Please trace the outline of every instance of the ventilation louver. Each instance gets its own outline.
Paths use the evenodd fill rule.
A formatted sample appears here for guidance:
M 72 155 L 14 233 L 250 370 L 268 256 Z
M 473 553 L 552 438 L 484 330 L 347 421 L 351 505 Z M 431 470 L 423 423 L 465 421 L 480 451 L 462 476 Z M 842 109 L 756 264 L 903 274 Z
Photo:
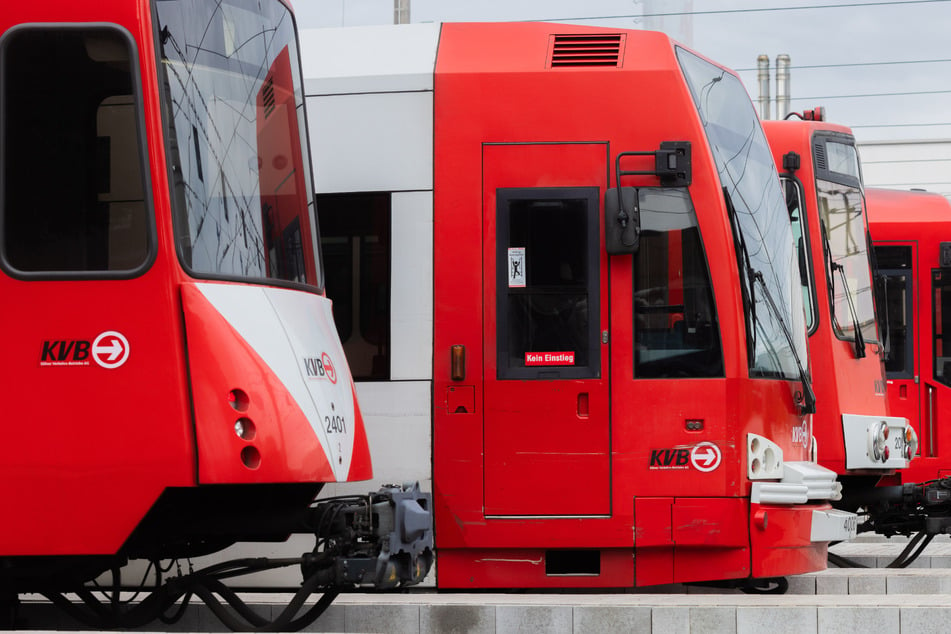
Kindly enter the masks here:
M 267 78 L 263 87 L 263 102 L 265 114 L 265 119 L 271 115 L 275 108 L 275 97 L 273 81 L 273 75 L 269 75 Z
M 816 169 L 823 170 L 828 170 L 828 165 L 825 145 L 822 143 L 815 143 L 814 146 Z
M 574 35 L 554 35 L 551 49 L 550 62 L 550 67 L 615 67 L 619 66 L 624 38 L 622 34 L 576 34 Z

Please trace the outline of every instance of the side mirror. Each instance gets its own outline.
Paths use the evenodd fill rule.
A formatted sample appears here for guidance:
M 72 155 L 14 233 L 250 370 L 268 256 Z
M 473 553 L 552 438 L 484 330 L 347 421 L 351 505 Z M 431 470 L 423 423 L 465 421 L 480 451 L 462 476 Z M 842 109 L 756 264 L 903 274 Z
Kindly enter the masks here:
M 606 190 L 604 205 L 605 233 L 606 252 L 610 255 L 618 255 L 633 254 L 637 252 L 639 245 L 640 223 L 640 214 L 638 190 L 633 187 L 619 187 Z

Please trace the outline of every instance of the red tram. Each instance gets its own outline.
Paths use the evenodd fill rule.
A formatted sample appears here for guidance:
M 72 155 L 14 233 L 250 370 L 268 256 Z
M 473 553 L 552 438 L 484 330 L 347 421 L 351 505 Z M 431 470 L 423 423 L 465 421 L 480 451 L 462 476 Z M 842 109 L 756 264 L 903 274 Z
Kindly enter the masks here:
M 946 288 L 951 282 L 951 242 L 945 239 L 951 223 L 951 205 L 945 197 L 935 193 L 868 188 L 867 192 L 870 227 L 881 284 L 878 290 L 878 300 L 886 309 L 884 323 L 888 336 L 889 352 L 885 361 L 888 401 L 892 411 L 907 417 L 919 431 L 921 438 L 920 456 L 901 476 L 903 482 L 922 482 L 951 476 L 951 425 L 945 424 L 951 411 L 951 365 L 946 364 L 950 353 L 944 350 L 943 334 L 951 331 L 948 320 L 951 316 L 951 293 Z
M 951 314 L 951 292 L 947 291 L 951 268 L 951 242 L 942 240 L 951 220 L 951 205 L 944 196 L 922 191 L 904 191 L 870 188 L 866 190 L 869 224 L 876 265 L 876 292 L 885 340 L 885 365 L 888 404 L 892 413 L 907 417 L 921 439 L 916 457 L 909 466 L 878 487 L 857 498 L 865 507 L 875 530 L 885 534 L 917 534 L 907 550 L 913 559 L 938 534 L 951 533 L 951 466 L 950 462 L 951 430 L 947 424 L 951 382 L 943 338 L 951 328 L 947 316 Z
M 95 611 L 72 613 L 102 626 L 131 627 L 154 619 L 183 595 L 225 592 L 221 579 L 273 565 L 300 565 L 305 579 L 300 596 L 363 584 L 385 587 L 420 581 L 432 561 L 431 502 L 415 488 L 392 487 L 370 495 L 314 503 L 324 484 L 371 478 L 370 454 L 351 376 L 323 290 L 296 32 L 289 6 L 279 0 L 103 0 L 93 3 L 46 0 L 4 4 L 0 14 L 0 286 L 7 364 L 0 370 L 8 457 L 0 468 L 0 604 L 13 608 L 21 592 L 39 592 L 62 604 L 65 592 L 77 592 Z M 178 577 L 128 612 L 97 603 L 82 584 L 133 559 L 160 560 L 204 555 L 239 541 L 279 541 L 300 532 L 317 535 L 315 550 L 291 562 L 243 561 Z M 271 626 L 286 628 L 305 624 L 289 610 Z M 252 614 L 252 626 L 267 625 Z
M 863 181 L 854 138 L 849 128 L 822 121 L 821 111 L 809 111 L 803 120 L 766 121 L 762 122 L 781 177 L 798 247 L 803 299 L 806 310 L 812 372 L 818 405 L 813 421 L 819 463 L 840 474 L 846 500 L 853 488 L 874 487 L 880 478 L 908 467 L 918 448 L 917 434 L 906 418 L 888 415 L 883 364 L 883 351 L 876 318 Z
M 821 108 L 798 115 L 802 120 L 763 122 L 782 180 L 799 247 L 803 297 L 807 312 L 812 370 L 819 405 L 813 421 L 819 463 L 839 473 L 843 488 L 842 498 L 833 503 L 836 508 L 859 513 L 858 532 L 872 531 L 886 535 L 914 535 L 905 550 L 889 566 L 904 567 L 916 559 L 936 534 L 948 531 L 951 481 L 922 481 L 923 465 L 930 465 L 930 480 L 942 476 L 934 470 L 941 461 L 922 459 L 918 416 L 886 392 L 885 370 L 889 369 L 888 392 L 893 392 L 896 346 L 905 352 L 902 326 L 889 326 L 890 320 L 901 321 L 905 305 L 894 297 L 905 292 L 903 274 L 871 271 L 875 259 L 869 235 L 873 207 L 881 207 L 879 190 L 865 190 L 854 139 L 849 128 L 824 122 Z M 845 567 L 857 565 L 846 558 L 830 553 L 830 562 Z M 889 246 L 876 249 L 887 259 L 902 249 Z M 905 398 L 904 386 L 898 392 Z
M 746 91 L 734 74 L 657 33 L 546 24 L 445 24 L 433 29 L 351 31 L 334 40 L 336 58 L 304 55 L 309 110 L 346 113 L 353 120 L 345 135 L 328 126 L 318 132 L 315 162 L 338 188 L 323 191 L 322 222 L 370 214 L 372 206 L 392 203 L 391 229 L 366 240 L 359 227 L 341 228 L 342 260 L 373 268 L 356 270 L 337 288 L 343 304 L 375 273 L 384 240 L 392 239 L 392 283 L 407 276 L 432 287 L 432 338 L 415 353 L 432 362 L 431 371 L 411 375 L 394 357 L 386 368 L 380 343 L 363 389 L 392 397 L 411 378 L 432 387 L 423 392 L 432 427 L 432 464 L 439 588 L 613 587 L 733 579 L 736 583 L 824 569 L 828 542 L 854 537 L 856 515 L 831 508 L 840 491 L 834 472 L 813 462 L 811 416 L 816 404 L 805 369 L 808 359 L 800 280 L 788 212 L 767 142 Z M 425 343 L 394 310 L 389 338 L 394 348 L 408 338 Z M 413 69 L 391 69 L 393 51 L 421 51 Z M 393 114 L 398 147 L 376 133 Z M 383 287 L 369 285 L 358 301 L 370 303 Z M 392 433 L 392 422 L 380 419 L 379 433 Z M 427 232 L 432 231 L 432 257 L 427 264 Z

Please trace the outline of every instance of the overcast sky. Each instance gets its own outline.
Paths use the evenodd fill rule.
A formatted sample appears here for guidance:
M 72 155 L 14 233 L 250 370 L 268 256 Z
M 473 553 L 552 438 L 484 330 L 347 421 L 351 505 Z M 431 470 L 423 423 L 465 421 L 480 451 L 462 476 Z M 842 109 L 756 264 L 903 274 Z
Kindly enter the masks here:
M 852 126 L 859 141 L 894 139 L 951 139 L 951 0 L 909 0 L 857 2 L 853 0 L 550 0 L 410 0 L 411 22 L 546 20 L 624 28 L 662 30 L 715 61 L 738 71 L 754 101 L 759 97 L 756 68 L 757 55 L 768 54 L 773 74 L 776 55 L 787 54 L 791 57 L 791 110 L 799 111 L 822 104 L 830 120 Z M 392 24 L 394 0 L 292 0 L 300 28 Z M 775 76 L 770 89 L 775 98 Z M 775 10 L 784 7 L 800 7 L 792 10 Z

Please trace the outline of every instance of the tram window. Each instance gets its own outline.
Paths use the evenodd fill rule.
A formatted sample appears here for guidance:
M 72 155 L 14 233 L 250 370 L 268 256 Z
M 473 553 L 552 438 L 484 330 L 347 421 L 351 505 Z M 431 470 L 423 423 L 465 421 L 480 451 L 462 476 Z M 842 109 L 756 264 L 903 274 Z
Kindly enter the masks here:
M 640 247 L 634 261 L 633 287 L 634 309 L 635 378 L 708 377 L 724 376 L 718 323 L 708 268 L 694 210 L 686 191 L 671 189 L 641 189 L 640 193 L 641 225 Z
M 888 353 L 885 359 L 886 374 L 888 379 L 911 378 L 914 374 L 912 348 L 907 342 L 913 341 L 912 326 L 912 248 L 904 246 L 875 246 L 874 250 L 877 263 L 876 296 L 876 303 L 880 311 L 886 311 L 882 326 L 888 329 Z
M 877 268 L 881 270 L 888 269 L 911 269 L 912 265 L 912 248 L 908 246 L 875 246 L 874 251 Z
M 811 259 L 807 231 L 807 227 L 802 218 L 803 210 L 801 189 L 797 181 L 787 177 L 781 177 L 784 193 L 792 227 L 800 273 L 803 302 L 806 319 L 806 328 L 811 334 L 816 326 L 817 318 L 813 297 L 814 289 L 811 272 Z
M 860 327 L 865 341 L 878 341 L 877 324 L 875 318 L 867 251 L 866 227 L 863 214 L 864 202 L 863 194 L 858 186 L 849 186 L 819 179 L 816 183 L 819 209 L 825 240 L 828 284 L 833 294 L 831 301 L 833 327 L 837 337 L 844 340 L 855 340 L 855 327 Z
M 5 240 L 2 246 L 5 264 L 20 272 L 39 273 L 128 272 L 143 266 L 149 256 L 150 230 L 142 176 L 143 172 L 130 38 L 126 32 L 111 27 L 28 27 L 8 33 L 2 41 L 2 93 L 4 117 L 2 160 L 5 169 L 2 209 Z
M 317 195 L 317 204 L 327 297 L 332 300 L 335 321 L 354 379 L 360 381 L 388 380 L 390 376 L 390 316 L 391 198 L 389 193 Z
M 884 274 L 880 287 L 880 301 L 887 312 L 887 319 L 889 350 L 885 362 L 885 368 L 888 378 L 909 378 L 913 375 L 912 362 L 912 350 L 908 345 L 911 335 L 910 307 L 911 303 L 911 276 L 906 272 Z
M 600 362 L 598 328 L 599 256 L 598 212 L 600 208 L 598 190 L 593 188 L 498 190 L 497 205 L 498 378 L 506 379 L 592 378 L 600 376 Z
M 934 344 L 934 375 L 936 380 L 943 384 L 951 386 L 951 276 L 939 269 L 932 272 L 933 302 Z

